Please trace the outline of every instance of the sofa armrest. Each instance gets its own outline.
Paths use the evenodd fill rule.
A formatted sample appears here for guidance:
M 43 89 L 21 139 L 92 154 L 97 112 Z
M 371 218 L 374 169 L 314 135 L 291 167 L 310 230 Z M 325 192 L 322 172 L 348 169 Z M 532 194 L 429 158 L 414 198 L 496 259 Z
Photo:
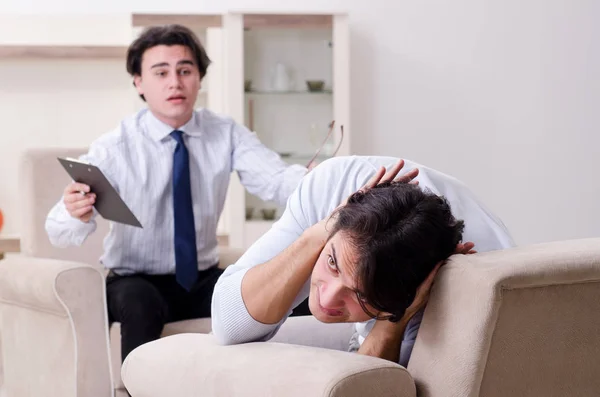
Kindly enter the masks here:
M 419 395 L 423 397 L 446 395 L 472 396 L 476 395 L 533 396 L 595 395 L 600 388 L 599 372 L 600 340 L 598 336 L 600 322 L 600 239 L 583 239 L 539 244 L 473 255 L 455 255 L 441 270 L 435 281 L 408 367 L 417 384 Z
M 64 316 L 66 308 L 61 300 L 60 293 L 65 291 L 56 290 L 61 284 L 61 278 L 75 273 L 85 278 L 84 272 L 94 276 L 101 276 L 97 270 L 91 266 L 73 262 L 36 258 L 20 255 L 13 255 L 0 262 L 0 299 L 5 303 L 11 303 L 32 309 Z
M 112 384 L 109 361 L 108 332 L 105 298 L 105 285 L 103 276 L 100 270 L 91 266 L 79 263 L 14 255 L 0 261 L 0 334 L 2 338 L 4 378 L 7 395 L 46 395 L 50 389 L 55 395 L 68 396 L 112 396 Z
M 121 373 L 125 385 L 133 397 L 160 397 L 169 395 L 187 397 L 203 395 L 221 397 L 279 396 L 298 397 L 324 396 L 337 397 L 369 396 L 384 397 L 416 397 L 414 382 L 404 367 L 385 360 L 357 354 L 304 346 L 265 342 L 228 346 L 218 345 L 213 335 L 193 334 L 179 334 L 148 343 L 137 348 L 126 358 Z

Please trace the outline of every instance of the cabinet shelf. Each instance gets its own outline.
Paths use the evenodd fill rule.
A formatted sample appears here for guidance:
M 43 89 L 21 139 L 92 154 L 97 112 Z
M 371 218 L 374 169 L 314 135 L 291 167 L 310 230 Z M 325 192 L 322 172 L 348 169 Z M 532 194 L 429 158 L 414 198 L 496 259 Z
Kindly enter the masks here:
M 0 235 L 0 254 L 7 253 L 12 252 L 10 253 L 20 252 L 20 237 L 17 235 Z
M 314 155 L 314 153 L 278 153 L 283 160 L 292 161 L 300 161 L 305 160 L 307 161 L 311 159 Z M 315 159 L 316 160 L 321 162 L 326 160 L 332 156 L 320 153 Z
M 207 14 L 203 15 L 195 14 L 197 15 L 177 14 L 132 14 L 132 25 L 138 27 L 143 27 L 159 25 L 176 24 L 180 24 L 194 28 L 222 27 L 222 15 L 211 15 Z
M 248 96 L 281 96 L 302 95 L 332 95 L 332 90 L 314 91 L 270 91 L 267 90 L 263 91 L 247 91 L 244 93 Z
M 243 25 L 245 29 L 262 28 L 299 28 L 303 29 L 320 28 L 333 28 L 333 15 L 321 14 L 245 14 L 243 17 Z
M 245 222 L 250 224 L 253 225 L 261 226 L 265 226 L 270 227 L 279 219 L 267 220 L 260 218 L 252 218 L 250 219 L 246 219 L 246 221 Z
M 7 59 L 39 58 L 62 59 L 124 59 L 126 55 L 127 46 L 85 46 L 63 45 L 0 45 L 0 58 Z

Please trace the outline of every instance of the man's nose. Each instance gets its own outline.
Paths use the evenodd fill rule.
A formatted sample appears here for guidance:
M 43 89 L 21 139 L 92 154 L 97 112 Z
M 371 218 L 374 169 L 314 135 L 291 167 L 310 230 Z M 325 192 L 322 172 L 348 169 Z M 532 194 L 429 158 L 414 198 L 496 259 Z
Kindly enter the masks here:
M 324 308 L 331 309 L 337 309 L 343 307 L 343 286 L 341 283 L 333 281 L 335 282 L 330 282 L 321 284 L 319 293 L 320 297 L 320 303 Z
M 176 71 L 170 74 L 169 85 L 172 87 L 177 88 L 181 87 L 181 77 Z

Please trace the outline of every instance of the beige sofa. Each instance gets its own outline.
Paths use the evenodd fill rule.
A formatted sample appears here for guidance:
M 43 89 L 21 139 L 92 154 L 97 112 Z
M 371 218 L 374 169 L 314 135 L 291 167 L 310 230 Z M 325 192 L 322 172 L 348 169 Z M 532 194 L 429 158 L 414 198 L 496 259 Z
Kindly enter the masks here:
M 108 329 L 105 301 L 105 271 L 99 265 L 99 258 L 102 251 L 102 241 L 108 230 L 108 223 L 99 219 L 97 231 L 79 248 L 58 249 L 49 243 L 44 227 L 45 218 L 51 206 L 55 204 L 70 179 L 56 160 L 57 156 L 78 157 L 84 149 L 40 149 L 29 151 L 24 155 L 20 169 L 23 193 L 20 254 L 7 254 L 0 264 L 0 345 L 3 349 L 1 370 L 4 395 L 12 397 L 104 397 L 126 395 L 120 377 L 120 330 L 118 322 Z M 168 324 L 163 331 L 164 336 L 184 332 L 197 332 L 206 333 L 210 331 L 210 319 L 199 319 Z M 242 251 L 221 246 L 220 262 L 223 266 L 235 262 Z
M 122 368 L 123 380 L 134 397 L 191 396 L 245 397 L 256 396 L 310 397 L 315 396 L 343 397 L 366 396 L 474 397 L 527 396 L 592 396 L 600 394 L 600 239 L 586 239 L 536 245 L 503 251 L 466 256 L 453 256 L 437 277 L 407 370 L 400 366 L 380 359 L 328 349 L 268 342 L 231 346 L 218 346 L 212 335 L 176 335 L 141 346 L 129 355 Z M 317 332 L 311 329 L 314 320 L 306 317 L 307 322 L 290 334 L 289 329 L 299 324 L 296 320 L 285 324 L 286 341 L 306 345 L 343 349 L 347 346 L 348 330 L 322 324 Z

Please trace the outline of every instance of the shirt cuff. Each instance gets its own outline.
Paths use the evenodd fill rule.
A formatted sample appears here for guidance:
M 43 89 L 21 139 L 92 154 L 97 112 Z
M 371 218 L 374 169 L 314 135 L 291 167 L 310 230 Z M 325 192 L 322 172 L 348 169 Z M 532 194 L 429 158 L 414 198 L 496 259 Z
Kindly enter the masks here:
M 65 209 L 59 207 L 53 209 L 49 215 L 46 224 L 46 230 L 52 244 L 60 248 L 65 248 L 71 246 L 81 246 L 88 236 L 95 231 L 97 226 L 94 218 L 98 214 L 94 208 L 94 216 L 87 223 L 75 218 L 71 217 Z

